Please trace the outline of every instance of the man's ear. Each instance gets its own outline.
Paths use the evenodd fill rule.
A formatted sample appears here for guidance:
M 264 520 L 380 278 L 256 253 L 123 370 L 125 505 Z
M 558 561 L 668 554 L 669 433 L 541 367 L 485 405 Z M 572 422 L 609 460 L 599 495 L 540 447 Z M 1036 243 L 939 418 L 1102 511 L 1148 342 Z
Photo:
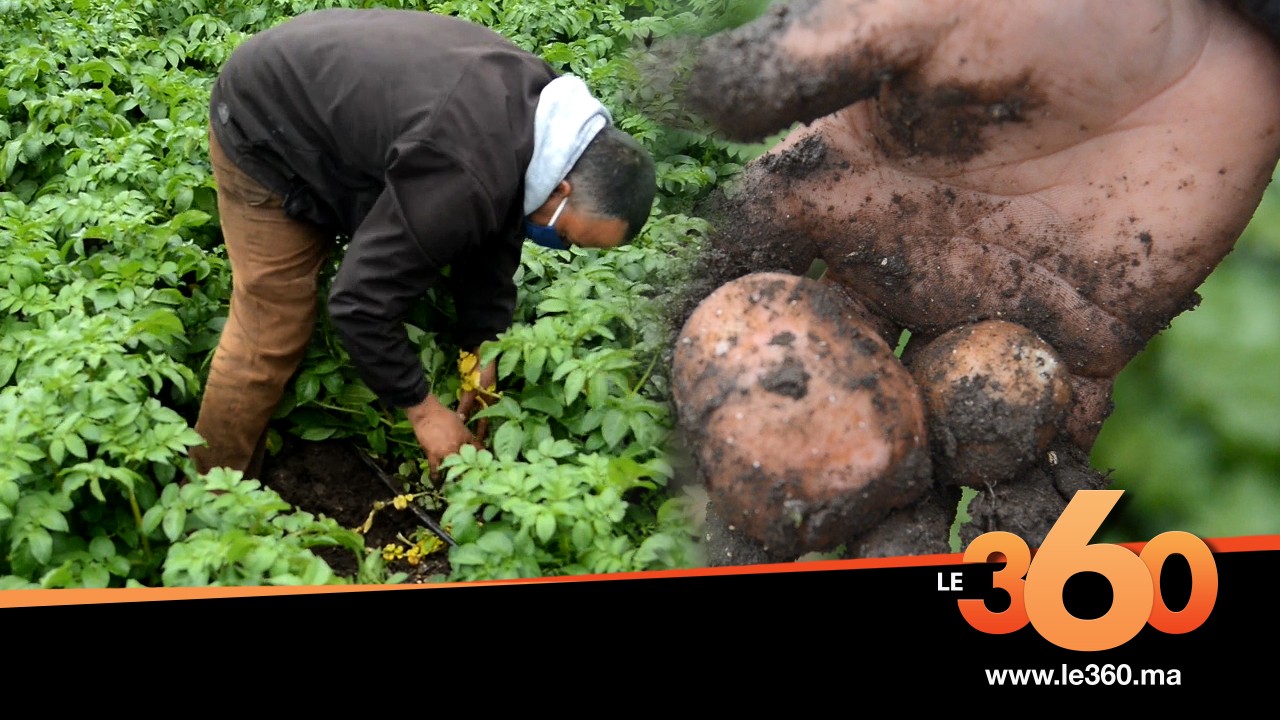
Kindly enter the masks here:
M 572 192 L 572 185 L 568 180 L 563 180 L 554 187 L 547 199 L 539 208 L 529 215 L 530 219 L 536 216 L 547 218 L 555 211 L 560 202 Z

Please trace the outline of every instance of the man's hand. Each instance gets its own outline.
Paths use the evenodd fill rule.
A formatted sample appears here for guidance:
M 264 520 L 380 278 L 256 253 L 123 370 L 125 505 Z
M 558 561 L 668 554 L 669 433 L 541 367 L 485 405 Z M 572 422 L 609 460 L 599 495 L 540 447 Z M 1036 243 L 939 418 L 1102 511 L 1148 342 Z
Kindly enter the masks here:
M 706 42 L 689 90 L 690 104 L 731 138 L 750 140 L 808 121 L 747 169 L 739 190 L 715 214 L 721 279 L 774 268 L 802 274 L 816 257 L 828 263 L 828 277 L 862 299 L 891 326 L 908 328 L 916 347 L 957 326 L 986 318 L 1024 324 L 1053 345 L 1070 369 L 1075 405 L 1065 431 L 1087 453 L 1110 408 L 1110 389 L 1117 374 L 1172 318 L 1199 302 L 1195 290 L 1232 247 L 1257 205 L 1280 156 L 1280 56 L 1272 42 L 1224 3 L 1137 1 L 1014 2 L 807 0 L 773 10 L 760 20 Z
M 434 395 L 430 395 L 423 403 L 406 409 L 406 415 L 413 426 L 416 438 L 427 454 L 430 472 L 433 480 L 439 478 L 439 467 L 444 458 L 455 453 L 465 444 L 470 444 L 478 448 L 483 448 L 475 436 L 468 430 L 458 415 L 440 403 Z
M 757 21 L 705 40 L 686 91 L 689 105 L 731 139 L 753 142 L 805 122 L 745 169 L 741 181 L 698 212 L 713 222 L 701 279 L 711 289 L 747 273 L 779 270 L 802 275 L 820 258 L 827 275 L 866 308 L 866 320 L 894 347 L 902 328 L 912 332 L 902 360 L 910 367 L 945 332 L 987 319 L 1017 322 L 1049 343 L 1069 373 L 1069 409 L 1048 449 L 1019 477 L 988 484 L 970 504 L 962 539 L 995 529 L 1015 530 L 1035 548 L 1075 491 L 1106 484 L 1088 465 L 1088 453 L 1110 409 L 1113 380 L 1151 338 L 1199 301 L 1195 291 L 1236 242 L 1258 204 L 1280 157 L 1280 49 L 1225 2 L 1075 0 L 1071 2 L 946 0 L 799 0 L 773 8 Z M 901 508 L 849 546 L 860 556 L 946 552 L 960 488 L 938 484 L 917 505 Z M 1010 424 L 1007 408 L 998 403 L 972 405 L 965 421 L 981 432 Z M 930 434 L 947 439 L 949 419 L 929 418 Z M 956 449 L 931 440 L 933 457 Z M 743 526 L 744 518 L 728 517 L 726 527 Z
M 478 363 L 479 348 L 474 348 L 469 351 L 471 358 L 464 355 L 459 364 L 460 371 L 463 375 L 463 389 L 459 396 L 457 414 L 463 423 L 469 423 L 476 412 L 490 405 L 496 397 L 494 393 L 497 380 L 497 366 L 494 360 L 479 369 L 478 376 L 473 383 L 468 381 L 468 377 L 476 368 L 462 366 L 467 363 Z M 488 419 L 480 419 L 475 434 L 479 442 L 483 443 L 487 434 Z

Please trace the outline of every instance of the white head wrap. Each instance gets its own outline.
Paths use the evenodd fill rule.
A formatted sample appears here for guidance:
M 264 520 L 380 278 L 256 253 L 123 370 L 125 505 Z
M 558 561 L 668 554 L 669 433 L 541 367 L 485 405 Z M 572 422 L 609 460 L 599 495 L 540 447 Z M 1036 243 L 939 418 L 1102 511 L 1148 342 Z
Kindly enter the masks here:
M 573 75 L 563 75 L 553 80 L 542 90 L 535 114 L 535 142 L 533 156 L 525 175 L 524 214 L 529 215 L 545 203 L 555 188 L 565 177 L 599 131 L 613 121 L 609 111 L 591 95 L 585 83 Z

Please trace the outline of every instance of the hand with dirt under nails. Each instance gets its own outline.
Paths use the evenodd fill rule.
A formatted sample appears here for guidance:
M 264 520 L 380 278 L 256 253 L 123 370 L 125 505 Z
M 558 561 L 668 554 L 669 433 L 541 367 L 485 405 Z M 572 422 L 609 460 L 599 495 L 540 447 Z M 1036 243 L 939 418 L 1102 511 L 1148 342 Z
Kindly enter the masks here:
M 805 122 L 747 168 L 737 186 L 701 211 L 714 222 L 708 269 L 720 283 L 749 273 L 776 270 L 803 275 L 817 258 L 828 265 L 823 280 L 839 285 L 866 308 L 869 320 L 893 347 L 902 328 L 912 333 L 902 360 L 908 366 L 941 334 L 982 321 L 1004 319 L 1029 329 L 1049 344 L 1068 370 L 1069 404 L 1055 425 L 1052 449 L 1008 482 L 986 484 L 970 509 L 976 520 L 966 539 L 997 528 L 1018 533 L 1035 548 L 1076 489 L 1108 484 L 1088 466 L 1088 453 L 1110 410 L 1113 380 L 1151 338 L 1200 301 L 1195 290 L 1230 250 L 1251 218 L 1280 156 L 1280 54 L 1275 43 L 1228 3 L 1087 0 L 1014 2 L 805 0 L 773 7 L 757 21 L 704 40 L 686 95 L 690 107 L 733 141 L 756 141 Z M 942 481 L 916 508 L 893 515 L 859 544 L 859 555 L 949 552 L 946 537 L 959 489 Z M 952 431 L 930 418 L 930 442 L 935 468 L 949 461 L 939 440 Z

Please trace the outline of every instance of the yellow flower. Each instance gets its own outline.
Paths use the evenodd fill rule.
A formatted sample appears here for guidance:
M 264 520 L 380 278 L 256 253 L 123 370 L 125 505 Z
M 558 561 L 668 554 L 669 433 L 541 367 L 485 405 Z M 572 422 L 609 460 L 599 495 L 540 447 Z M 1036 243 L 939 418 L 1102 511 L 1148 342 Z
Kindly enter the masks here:
M 462 383 L 461 392 L 468 392 L 476 390 L 480 384 L 480 376 L 479 359 L 475 354 L 468 351 L 462 350 L 459 355 L 458 368 Z
M 432 554 L 440 550 L 445 547 L 444 542 L 437 537 L 432 536 L 425 539 L 420 545 L 424 556 Z
M 478 366 L 478 358 L 475 354 L 465 350 L 461 350 L 459 356 L 458 365 L 460 374 L 465 376 L 472 372 L 477 370 Z
M 395 544 L 387 544 L 382 551 L 382 556 L 384 560 L 389 562 L 398 559 L 403 556 L 403 548 Z
M 496 391 L 496 384 L 492 384 L 486 388 L 482 388 L 480 384 L 480 372 L 479 359 L 476 354 L 463 350 L 459 354 L 458 368 L 461 379 L 461 385 L 459 391 L 459 397 L 466 392 L 480 391 L 480 403 L 486 408 L 489 404 L 485 398 L 497 398 L 501 396 Z
M 392 502 L 394 508 L 398 510 L 403 510 L 407 508 L 408 504 L 411 499 L 411 495 L 397 495 Z

